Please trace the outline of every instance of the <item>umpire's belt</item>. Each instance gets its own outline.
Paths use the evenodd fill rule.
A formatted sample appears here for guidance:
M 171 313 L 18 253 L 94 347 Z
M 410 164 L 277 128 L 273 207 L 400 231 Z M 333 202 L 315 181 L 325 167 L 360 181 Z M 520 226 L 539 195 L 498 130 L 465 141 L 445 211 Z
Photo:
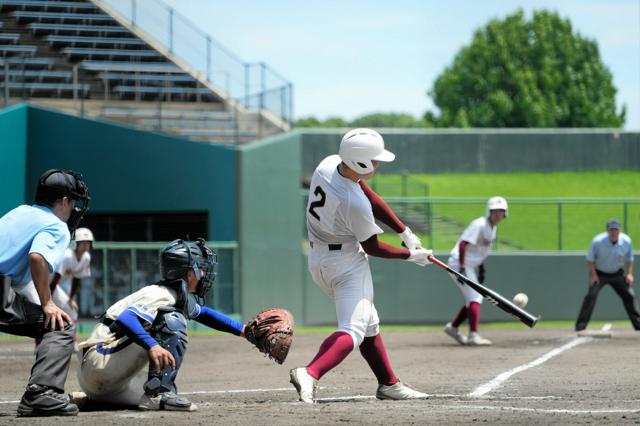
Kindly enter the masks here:
M 597 269 L 596 270 L 596 271 L 598 275 L 609 276 L 623 276 L 624 274 L 624 273 L 623 269 L 620 269 L 614 272 L 610 273 L 604 272 Z
M 310 242 L 310 245 L 312 248 L 317 247 L 327 247 L 329 251 L 338 251 L 342 249 L 342 244 L 326 244 Z

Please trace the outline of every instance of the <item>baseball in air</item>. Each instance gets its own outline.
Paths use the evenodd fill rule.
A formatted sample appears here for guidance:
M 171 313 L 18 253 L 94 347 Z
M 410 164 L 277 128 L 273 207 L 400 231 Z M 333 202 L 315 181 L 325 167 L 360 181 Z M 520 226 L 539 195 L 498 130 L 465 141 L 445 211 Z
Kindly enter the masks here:
M 517 293 L 513 298 L 513 303 L 518 306 L 518 307 L 523 308 L 527 305 L 528 301 L 528 296 L 524 293 Z

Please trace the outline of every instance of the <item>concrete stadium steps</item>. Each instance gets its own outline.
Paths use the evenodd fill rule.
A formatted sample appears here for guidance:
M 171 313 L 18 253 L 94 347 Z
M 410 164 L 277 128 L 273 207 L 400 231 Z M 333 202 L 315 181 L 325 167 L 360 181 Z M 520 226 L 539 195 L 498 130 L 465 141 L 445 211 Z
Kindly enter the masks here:
M 282 132 L 289 125 L 266 111 L 247 111 L 244 107 L 213 87 L 199 75 L 177 65 L 180 61 L 168 54 L 154 48 L 156 42 L 106 13 L 100 6 L 88 0 L 0 0 L 0 104 L 12 104 L 26 100 L 30 103 L 71 113 L 129 124 L 145 129 L 170 133 L 195 140 L 224 143 L 242 143 Z

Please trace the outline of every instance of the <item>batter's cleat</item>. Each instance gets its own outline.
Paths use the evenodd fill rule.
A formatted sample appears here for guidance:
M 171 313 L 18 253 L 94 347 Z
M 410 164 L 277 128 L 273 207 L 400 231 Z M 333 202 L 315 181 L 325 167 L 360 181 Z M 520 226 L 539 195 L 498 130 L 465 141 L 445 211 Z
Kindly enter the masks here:
M 316 400 L 316 396 L 318 381 L 310 375 L 308 373 L 304 367 L 303 367 L 290 370 L 290 381 L 295 387 L 299 395 L 299 400 L 304 402 L 313 404 Z
M 444 332 L 449 336 L 455 340 L 460 344 L 462 345 L 466 345 L 467 343 L 467 337 L 463 335 L 459 332 L 458 328 L 453 326 L 452 325 L 451 323 L 447 323 L 444 329 Z
M 192 403 L 186 398 L 178 396 L 175 392 L 164 392 L 155 396 L 144 394 L 139 401 L 138 408 L 145 410 L 156 410 L 179 411 L 197 411 L 197 405 Z
M 493 345 L 491 341 L 481 336 L 476 332 L 470 332 L 467 341 L 467 345 L 470 346 L 486 346 Z
M 36 384 L 30 384 L 23 395 L 17 410 L 18 416 L 30 417 L 53 416 L 74 416 L 78 414 L 78 407 L 69 401 L 66 396 L 49 387 Z
M 429 395 L 415 390 L 401 382 L 398 382 L 394 384 L 389 386 L 380 384 L 376 393 L 376 398 L 383 400 L 395 400 L 418 399 L 428 399 Z

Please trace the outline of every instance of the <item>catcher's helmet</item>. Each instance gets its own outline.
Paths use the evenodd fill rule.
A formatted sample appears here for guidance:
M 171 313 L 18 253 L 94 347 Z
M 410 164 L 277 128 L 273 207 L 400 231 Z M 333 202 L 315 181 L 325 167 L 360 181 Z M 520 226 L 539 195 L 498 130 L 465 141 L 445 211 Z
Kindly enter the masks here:
M 489 216 L 492 210 L 504 210 L 505 216 L 508 216 L 508 205 L 506 199 L 500 196 L 495 196 L 490 198 L 487 202 L 486 211 L 486 215 Z
M 381 135 L 377 132 L 373 130 L 365 128 L 358 128 L 350 131 L 343 136 L 339 150 L 339 155 L 342 161 L 351 169 L 357 173 L 363 175 L 374 171 L 372 160 L 387 162 L 391 162 L 395 159 L 395 155 L 384 148 L 384 141 Z
M 195 241 L 188 241 L 180 239 L 175 240 L 162 249 L 160 255 L 160 270 L 162 278 L 166 281 L 172 281 L 185 278 L 188 271 L 193 270 L 199 280 L 196 293 L 200 298 L 204 298 L 206 293 L 212 285 L 216 275 L 214 269 L 217 262 L 217 255 L 213 250 L 206 246 L 204 239 L 200 238 Z M 204 276 L 200 278 L 199 270 L 204 271 Z
M 90 197 L 88 189 L 81 174 L 70 170 L 54 169 L 50 169 L 40 176 L 36 190 L 35 203 L 49 206 L 53 206 L 56 200 L 66 197 L 76 201 L 75 207 L 67 221 L 68 230 L 73 234 L 78 225 L 88 208 Z

